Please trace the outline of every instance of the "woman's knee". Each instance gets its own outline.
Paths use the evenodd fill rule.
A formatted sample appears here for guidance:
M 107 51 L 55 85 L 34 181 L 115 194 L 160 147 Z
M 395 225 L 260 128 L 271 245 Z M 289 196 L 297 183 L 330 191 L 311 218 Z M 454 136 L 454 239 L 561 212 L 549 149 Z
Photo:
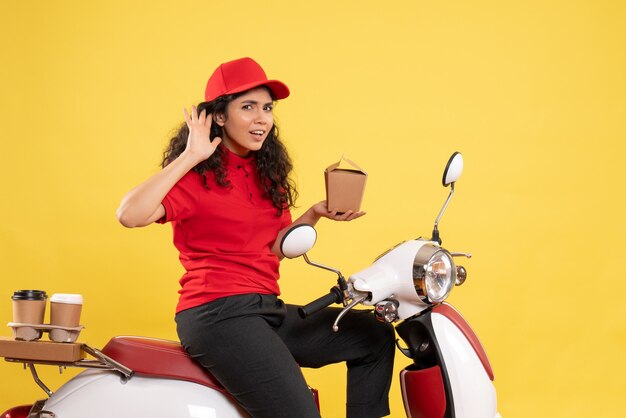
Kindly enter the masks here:
M 359 313 L 361 323 L 359 325 L 360 329 L 366 330 L 371 339 L 379 342 L 384 345 L 384 344 L 395 341 L 395 332 L 394 328 L 391 324 L 379 321 L 375 318 L 373 314 L 363 312 L 365 313 Z

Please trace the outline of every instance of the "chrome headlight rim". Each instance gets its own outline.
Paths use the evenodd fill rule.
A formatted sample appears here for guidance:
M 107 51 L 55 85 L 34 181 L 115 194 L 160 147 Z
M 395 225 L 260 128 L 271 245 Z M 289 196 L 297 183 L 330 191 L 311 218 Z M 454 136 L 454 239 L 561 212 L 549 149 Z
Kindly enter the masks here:
M 418 251 L 415 257 L 413 265 L 413 279 L 416 292 L 422 302 L 431 305 L 443 302 L 449 295 L 456 281 L 456 267 L 452 255 L 445 249 L 432 244 L 424 244 Z M 435 297 L 429 293 L 427 283 L 427 268 L 431 262 L 437 258 L 443 256 L 449 263 L 449 268 L 447 272 L 448 280 L 445 286 L 446 290 L 443 296 Z

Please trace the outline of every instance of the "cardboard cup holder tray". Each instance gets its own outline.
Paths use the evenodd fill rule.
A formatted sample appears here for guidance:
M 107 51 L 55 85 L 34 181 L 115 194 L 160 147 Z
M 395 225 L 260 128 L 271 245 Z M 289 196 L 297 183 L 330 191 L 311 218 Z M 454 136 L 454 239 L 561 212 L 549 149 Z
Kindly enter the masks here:
M 75 342 L 84 326 L 80 325 L 76 327 L 67 327 L 55 325 L 43 324 L 37 324 L 17 323 L 11 322 L 7 324 L 13 330 L 13 336 L 14 340 L 31 341 L 39 340 L 44 332 L 49 333 L 49 339 L 55 342 L 70 343 Z

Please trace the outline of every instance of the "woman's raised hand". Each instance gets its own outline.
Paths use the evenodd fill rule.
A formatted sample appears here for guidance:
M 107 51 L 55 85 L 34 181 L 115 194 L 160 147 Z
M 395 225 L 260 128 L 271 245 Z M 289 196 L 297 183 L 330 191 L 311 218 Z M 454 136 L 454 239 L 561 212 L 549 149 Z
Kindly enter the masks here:
M 166 212 L 162 202 L 167 194 L 181 178 L 199 163 L 209 158 L 215 151 L 218 145 L 223 141 L 217 136 L 212 142 L 209 137 L 212 124 L 212 115 L 203 111 L 198 115 L 197 108 L 193 105 L 190 116 L 186 108 L 183 112 L 189 132 L 186 147 L 179 157 L 168 163 L 165 167 L 131 190 L 124 197 L 117 212 L 118 219 L 123 226 L 130 227 L 139 227 L 148 225 L 164 217 Z
M 349 210 L 344 213 L 339 214 L 337 209 L 330 210 L 327 206 L 327 202 L 325 200 L 315 204 L 312 208 L 315 214 L 320 217 L 325 217 L 332 220 L 339 221 L 351 221 L 360 217 L 366 214 L 366 212 L 362 211 L 355 212 L 351 210 Z
M 211 142 L 210 137 L 211 128 L 213 121 L 212 114 L 206 114 L 205 109 L 198 114 L 196 106 L 192 106 L 190 115 L 185 107 L 183 110 L 185 121 L 189 129 L 189 134 L 185 151 L 191 155 L 200 162 L 209 158 L 215 151 L 222 140 L 220 137 L 215 137 Z

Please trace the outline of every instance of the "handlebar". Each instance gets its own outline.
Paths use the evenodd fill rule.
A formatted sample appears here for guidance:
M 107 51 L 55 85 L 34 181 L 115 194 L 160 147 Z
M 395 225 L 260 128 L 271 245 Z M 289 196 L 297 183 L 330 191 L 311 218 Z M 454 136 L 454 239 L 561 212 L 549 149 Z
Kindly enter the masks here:
M 301 318 L 305 318 L 335 303 L 341 303 L 343 299 L 342 291 L 337 287 L 331 288 L 329 293 L 323 296 L 304 306 L 298 308 L 298 312 Z

